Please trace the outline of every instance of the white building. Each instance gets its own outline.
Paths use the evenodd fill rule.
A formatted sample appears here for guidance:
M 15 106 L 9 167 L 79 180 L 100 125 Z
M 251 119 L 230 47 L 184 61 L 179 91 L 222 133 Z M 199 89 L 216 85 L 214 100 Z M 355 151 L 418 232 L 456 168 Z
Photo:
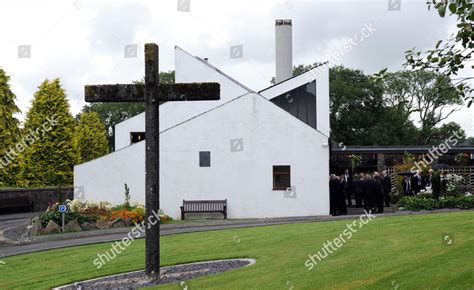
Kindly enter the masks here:
M 328 185 L 329 167 L 329 85 L 327 63 L 299 75 L 289 78 L 257 93 L 236 81 L 202 59 L 191 55 L 176 46 L 175 51 L 175 68 L 176 82 L 220 82 L 222 98 L 218 101 L 169 102 L 160 105 L 160 207 L 169 215 L 176 219 L 180 219 L 180 208 L 183 200 L 210 200 L 227 199 L 229 218 L 255 218 L 324 215 L 329 214 L 329 189 Z M 95 160 L 74 167 L 74 186 L 83 188 L 85 199 L 106 200 L 116 204 L 124 201 L 124 183 L 129 185 L 133 200 L 144 203 L 145 195 L 145 141 L 137 141 L 142 138 L 145 126 L 144 113 L 115 125 L 115 141 L 116 151 Z

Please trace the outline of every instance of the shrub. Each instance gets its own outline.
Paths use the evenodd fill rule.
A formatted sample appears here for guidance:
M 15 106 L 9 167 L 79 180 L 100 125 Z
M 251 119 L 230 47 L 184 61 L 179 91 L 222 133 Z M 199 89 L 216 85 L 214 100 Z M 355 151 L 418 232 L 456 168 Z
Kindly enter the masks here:
M 163 210 L 161 209 L 160 209 L 158 214 L 159 214 L 160 219 L 160 223 L 165 223 L 171 221 L 173 221 L 173 218 L 165 214 Z
M 110 218 L 110 203 L 102 201 L 100 202 L 77 200 L 67 201 L 67 203 L 70 207 L 71 211 L 86 215 L 99 216 L 100 218 L 105 220 Z
M 130 210 L 123 208 L 125 209 L 113 210 L 111 213 L 111 219 L 113 220 L 119 218 L 125 220 L 134 225 L 138 224 L 144 221 L 145 219 L 145 209 L 142 207 L 137 207 L 135 208 Z
M 69 212 L 65 213 L 65 222 L 66 224 L 71 221 L 77 219 L 80 224 L 84 223 L 85 222 L 94 222 L 98 220 L 99 218 L 98 216 L 94 216 L 81 214 L 76 212 Z M 50 220 L 53 220 L 56 224 L 61 225 L 62 223 L 62 214 L 58 211 L 49 211 L 40 215 L 39 218 L 43 228 L 48 224 Z
M 458 203 L 457 198 L 453 197 L 448 197 L 444 198 L 440 198 L 439 203 L 439 208 L 457 208 Z
M 405 196 L 400 199 L 398 206 L 408 210 L 416 211 L 423 210 L 430 210 L 442 208 L 449 208 L 470 209 L 474 209 L 474 196 L 454 197 L 447 197 L 443 199 L 438 200 L 431 198 L 415 196 Z
M 466 196 L 458 198 L 457 197 L 458 202 L 457 207 L 461 209 L 473 209 L 474 207 L 474 196 L 470 195 L 472 196 Z

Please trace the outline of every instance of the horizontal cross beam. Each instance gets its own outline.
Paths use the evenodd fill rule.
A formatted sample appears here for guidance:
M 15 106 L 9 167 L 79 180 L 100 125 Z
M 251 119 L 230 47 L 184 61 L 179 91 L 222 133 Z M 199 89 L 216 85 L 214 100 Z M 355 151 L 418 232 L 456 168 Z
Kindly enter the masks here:
M 157 89 L 158 89 L 159 102 L 172 101 L 187 101 L 210 100 L 220 100 L 220 83 L 208 83 L 191 83 L 169 84 L 159 84 Z M 145 84 L 116 84 L 114 85 L 85 85 L 85 102 L 145 102 Z

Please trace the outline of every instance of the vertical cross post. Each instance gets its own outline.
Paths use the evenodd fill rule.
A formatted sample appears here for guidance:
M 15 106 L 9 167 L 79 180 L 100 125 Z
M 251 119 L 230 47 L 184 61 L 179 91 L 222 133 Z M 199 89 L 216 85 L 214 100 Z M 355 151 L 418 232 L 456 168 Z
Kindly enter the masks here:
M 159 94 L 158 90 L 159 80 L 159 49 L 157 45 L 151 43 L 145 45 L 145 141 L 146 145 L 145 162 L 146 171 L 145 175 L 146 183 L 145 191 L 146 197 L 146 211 L 147 223 L 149 223 L 149 218 L 155 214 L 158 215 L 160 207 L 159 200 L 159 118 Z M 151 224 L 146 226 L 146 271 L 147 275 L 159 277 L 160 263 L 160 223 L 159 220 L 153 225 Z
M 159 166 L 160 162 L 159 149 L 159 108 L 160 102 L 179 101 L 193 101 L 220 100 L 220 83 L 203 83 L 159 84 L 159 48 L 155 43 L 145 44 L 145 84 L 85 85 L 85 101 L 90 102 L 145 102 L 145 140 L 146 152 L 145 156 L 146 182 L 145 186 L 146 226 L 146 274 L 151 277 L 159 278 L 160 264 L 160 225 L 158 219 L 153 225 L 150 221 L 150 217 L 159 216 L 160 205 L 159 200 Z

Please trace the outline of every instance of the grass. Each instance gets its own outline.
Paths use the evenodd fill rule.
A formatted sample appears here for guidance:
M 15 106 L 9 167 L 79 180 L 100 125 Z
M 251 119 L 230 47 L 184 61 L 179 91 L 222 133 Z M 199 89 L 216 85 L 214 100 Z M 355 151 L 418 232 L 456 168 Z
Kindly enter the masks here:
M 226 258 L 249 257 L 257 259 L 257 265 L 185 282 L 189 289 L 290 289 L 339 289 L 472 289 L 474 282 L 474 240 L 473 211 L 451 213 L 377 218 L 358 230 L 346 244 L 318 264 L 310 271 L 304 266 L 309 254 L 315 254 L 326 240 L 332 240 L 342 232 L 350 221 L 315 222 L 175 235 L 162 237 L 162 264 L 167 265 Z M 97 271 L 92 262 L 98 252 L 103 253 L 111 247 L 109 243 L 67 248 L 3 258 L 6 264 L 0 267 L 0 289 L 44 289 L 77 281 L 123 272 L 142 269 L 144 265 L 144 240 L 136 240 L 126 251 Z M 449 246 L 442 244 L 442 233 L 454 234 L 454 244 Z M 153 289 L 182 289 L 177 283 Z

